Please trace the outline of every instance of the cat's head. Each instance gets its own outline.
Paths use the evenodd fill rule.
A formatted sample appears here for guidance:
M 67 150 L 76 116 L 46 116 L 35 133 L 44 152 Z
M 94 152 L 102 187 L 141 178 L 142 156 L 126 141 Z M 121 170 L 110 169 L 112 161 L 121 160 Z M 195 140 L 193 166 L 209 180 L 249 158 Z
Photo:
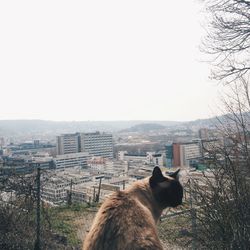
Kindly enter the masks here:
M 171 174 L 167 175 L 163 175 L 161 170 L 159 167 L 155 167 L 153 171 L 152 175 L 149 180 L 149 183 L 152 190 L 154 196 L 156 200 L 162 208 L 171 207 L 177 207 L 177 206 L 182 204 L 183 192 L 183 188 L 179 181 L 178 176 L 179 170 Z

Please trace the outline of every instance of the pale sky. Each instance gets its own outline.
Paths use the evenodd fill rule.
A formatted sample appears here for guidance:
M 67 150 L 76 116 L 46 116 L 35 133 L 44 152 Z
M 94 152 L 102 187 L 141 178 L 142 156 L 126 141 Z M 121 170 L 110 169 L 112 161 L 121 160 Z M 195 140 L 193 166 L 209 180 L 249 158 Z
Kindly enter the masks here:
M 183 121 L 209 117 L 211 113 L 211 108 L 217 97 L 218 87 L 208 79 L 210 69 L 208 64 L 199 62 L 203 58 L 198 47 L 204 32 L 200 25 L 202 18 L 200 2 L 196 0 L 174 1 L 149 1 L 145 0 L 83 1 L 33 1 L 0 1 L 0 119 L 30 119 L 65 120 L 172 120 Z

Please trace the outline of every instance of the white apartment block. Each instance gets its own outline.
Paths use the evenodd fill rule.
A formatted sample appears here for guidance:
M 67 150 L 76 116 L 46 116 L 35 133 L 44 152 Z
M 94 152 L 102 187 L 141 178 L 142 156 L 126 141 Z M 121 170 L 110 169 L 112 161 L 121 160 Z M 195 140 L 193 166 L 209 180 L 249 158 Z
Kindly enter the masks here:
M 180 165 L 183 166 L 189 166 L 190 161 L 196 159 L 200 158 L 202 156 L 201 152 L 201 148 L 199 143 L 185 143 L 180 145 Z
M 96 132 L 94 133 L 82 133 L 80 134 L 81 150 L 83 152 L 89 152 L 90 155 L 95 156 L 100 156 L 106 158 L 113 158 L 113 139 L 112 134 Z
M 163 166 L 164 162 L 163 160 L 163 156 L 161 153 L 149 152 L 145 153 L 147 154 L 130 154 L 125 151 L 119 151 L 118 154 L 118 159 L 122 161 L 132 162 L 137 163 L 142 163 L 146 164 L 153 165 Z
M 57 154 L 60 155 L 73 153 L 77 153 L 80 152 L 80 137 L 79 133 L 74 133 L 76 134 L 64 134 L 59 136 L 58 135 L 56 139 L 57 145 Z
M 99 184 L 99 180 L 94 181 L 96 182 L 91 182 L 78 185 L 77 185 L 71 190 L 70 191 L 68 187 L 68 192 L 71 192 L 72 201 L 75 202 L 94 202 L 97 194 L 98 194 Z M 129 178 L 127 177 L 122 176 L 122 177 L 113 178 L 109 180 L 103 180 L 103 181 L 100 187 L 100 194 L 99 201 L 102 202 L 106 199 L 105 198 L 112 194 L 113 192 L 118 191 L 124 189 L 127 185 L 131 185 L 131 183 L 129 183 Z
M 67 199 L 67 190 L 69 190 L 71 185 L 72 185 L 72 189 L 73 188 L 78 185 L 85 183 L 90 182 L 92 177 L 83 173 L 80 169 L 72 168 L 74 169 L 67 169 L 64 171 L 57 171 L 55 172 L 55 176 L 52 177 L 42 185 L 42 198 L 43 200 L 55 203 L 61 203 L 66 201 Z
M 128 151 L 119 151 L 118 154 L 118 160 L 125 161 L 141 162 L 146 163 L 147 161 L 147 155 L 145 154 L 130 154 L 126 152 Z
M 56 169 L 68 168 L 75 167 L 87 168 L 87 163 L 90 158 L 89 153 L 85 152 L 81 152 L 79 153 L 74 153 L 68 154 L 58 155 L 53 159 Z
M 67 197 L 67 194 L 66 187 L 70 186 L 70 181 L 61 180 L 57 178 L 51 178 L 50 182 L 48 183 L 43 187 L 42 188 L 42 195 L 41 195 L 43 200 L 55 203 L 59 203 L 65 201 Z

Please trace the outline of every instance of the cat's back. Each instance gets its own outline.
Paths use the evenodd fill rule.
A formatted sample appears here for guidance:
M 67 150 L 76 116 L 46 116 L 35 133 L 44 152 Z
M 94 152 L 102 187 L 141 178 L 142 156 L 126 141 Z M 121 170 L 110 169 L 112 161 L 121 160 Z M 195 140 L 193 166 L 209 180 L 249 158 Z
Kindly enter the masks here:
M 149 210 L 137 199 L 124 191 L 119 191 L 110 196 L 102 205 L 99 210 L 90 231 L 87 236 L 84 243 L 84 250 L 117 250 L 121 249 L 125 250 L 142 249 L 162 249 L 158 242 L 158 238 L 153 217 Z

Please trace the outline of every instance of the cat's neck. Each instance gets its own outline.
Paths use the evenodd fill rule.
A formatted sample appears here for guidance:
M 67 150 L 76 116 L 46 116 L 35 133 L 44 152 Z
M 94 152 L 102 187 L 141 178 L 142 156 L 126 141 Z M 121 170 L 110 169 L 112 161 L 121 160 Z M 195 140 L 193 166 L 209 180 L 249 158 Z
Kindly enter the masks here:
M 137 199 L 145 206 L 150 210 L 152 214 L 155 221 L 156 222 L 158 222 L 163 210 L 159 205 L 155 199 L 153 195 L 152 191 L 149 185 L 149 178 L 148 178 L 141 180 L 136 182 L 136 183 L 126 190 L 127 193 L 133 196 Z

